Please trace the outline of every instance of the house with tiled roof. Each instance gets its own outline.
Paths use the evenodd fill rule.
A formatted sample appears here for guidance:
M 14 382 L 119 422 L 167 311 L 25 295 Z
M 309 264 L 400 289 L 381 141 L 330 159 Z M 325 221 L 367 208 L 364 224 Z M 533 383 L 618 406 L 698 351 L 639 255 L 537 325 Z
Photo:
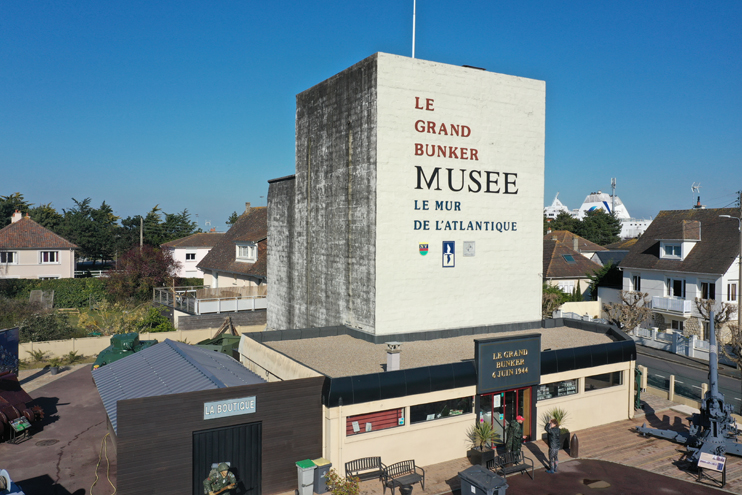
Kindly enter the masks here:
M 712 299 L 718 302 L 736 304 L 739 290 L 738 268 L 740 244 L 737 219 L 720 218 L 721 214 L 739 217 L 740 209 L 733 208 L 662 211 L 632 247 L 621 263 L 623 274 L 623 290 L 645 292 L 650 296 L 653 315 L 653 325 L 663 329 L 673 329 L 688 335 L 697 335 L 707 341 L 708 329 L 697 309 L 695 299 Z
M 246 210 L 220 239 L 197 266 L 204 274 L 204 284 L 209 286 L 213 289 L 221 289 L 241 287 L 263 287 L 267 281 L 267 207 L 252 207 L 247 202 Z
M 198 265 L 225 234 L 216 232 L 205 232 L 203 233 L 198 233 L 162 244 L 160 248 L 170 251 L 174 260 L 180 263 L 180 267 L 176 276 L 180 277 L 191 278 L 203 277 L 204 273 L 198 268 Z
M 601 269 L 601 266 L 585 257 L 565 243 L 552 239 L 544 239 L 543 244 L 543 274 L 544 282 L 557 287 L 565 293 L 572 293 L 579 285 L 580 291 L 584 296 L 590 283 L 590 276 L 595 272 Z
M 593 255 L 595 253 L 599 251 L 607 251 L 607 248 L 603 247 L 569 231 L 563 230 L 556 230 L 554 231 L 550 231 L 544 236 L 544 240 L 552 240 L 560 242 L 566 245 L 586 258 L 590 259 Z
M 75 261 L 74 252 L 77 246 L 33 221 L 28 215 L 24 216 L 17 210 L 11 217 L 11 223 L 0 230 L 0 278 L 53 279 L 74 277 Z

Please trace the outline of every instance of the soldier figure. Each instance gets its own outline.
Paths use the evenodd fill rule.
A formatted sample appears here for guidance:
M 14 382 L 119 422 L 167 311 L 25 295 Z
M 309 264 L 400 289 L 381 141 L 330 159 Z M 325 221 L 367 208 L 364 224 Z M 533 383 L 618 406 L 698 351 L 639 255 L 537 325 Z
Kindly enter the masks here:
M 212 469 L 208 476 L 204 481 L 204 493 L 207 495 L 218 495 L 222 493 L 230 493 L 231 489 L 235 488 L 237 483 L 234 474 L 229 471 L 229 466 L 225 463 L 220 463 L 216 469 Z
M 511 420 L 509 424 L 509 431 L 507 439 L 506 448 L 508 452 L 520 453 L 521 448 L 523 431 L 522 424 L 524 420 L 523 416 L 518 415 L 515 420 Z

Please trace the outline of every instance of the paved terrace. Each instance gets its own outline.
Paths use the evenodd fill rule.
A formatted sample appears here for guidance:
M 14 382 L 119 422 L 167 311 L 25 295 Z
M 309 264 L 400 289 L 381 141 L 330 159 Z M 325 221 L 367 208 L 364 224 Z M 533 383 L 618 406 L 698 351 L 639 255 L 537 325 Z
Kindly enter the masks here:
M 471 335 L 458 337 L 404 342 L 401 347 L 401 369 L 408 369 L 445 364 L 461 361 L 473 360 L 475 351 L 474 340 L 511 337 L 529 334 L 541 334 L 541 351 L 586 346 L 613 342 L 611 338 L 604 334 L 567 327 L 556 327 L 517 331 Z M 386 354 L 387 348 L 386 344 L 375 344 L 347 335 L 294 340 L 264 342 L 263 344 L 327 376 L 338 377 L 368 374 L 384 371 L 387 360 Z

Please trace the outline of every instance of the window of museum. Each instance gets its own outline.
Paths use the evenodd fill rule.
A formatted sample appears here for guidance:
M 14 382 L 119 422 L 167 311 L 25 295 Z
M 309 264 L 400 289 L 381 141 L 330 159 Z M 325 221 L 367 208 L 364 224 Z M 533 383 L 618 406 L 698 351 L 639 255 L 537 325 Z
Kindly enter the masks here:
M 236 261 L 243 262 L 253 262 L 257 261 L 257 244 L 249 242 L 251 243 L 245 243 L 237 244 L 236 249 L 237 250 L 236 257 Z
M 435 420 L 452 416 L 456 416 L 464 414 L 468 414 L 473 412 L 473 397 L 465 397 L 461 398 L 411 406 L 410 409 L 410 423 L 412 424 Z
M 0 264 L 18 264 L 18 257 L 16 252 L 2 251 L 4 252 L 0 252 Z
M 615 372 L 607 373 L 585 377 L 585 392 L 623 385 L 623 371 L 617 371 Z
M 707 282 L 701 282 L 701 299 L 715 299 L 716 297 L 715 295 L 716 291 L 715 287 L 715 283 Z
M 571 380 L 567 380 L 539 385 L 537 389 L 537 401 L 566 396 L 578 393 L 578 379 L 573 379 Z
M 396 427 L 404 425 L 404 408 L 398 408 L 389 410 L 352 416 L 347 417 L 346 422 L 346 436 L 350 436 L 373 431 L 377 431 Z
M 59 255 L 58 251 L 42 251 L 40 254 L 40 260 L 41 264 L 55 264 L 59 263 Z

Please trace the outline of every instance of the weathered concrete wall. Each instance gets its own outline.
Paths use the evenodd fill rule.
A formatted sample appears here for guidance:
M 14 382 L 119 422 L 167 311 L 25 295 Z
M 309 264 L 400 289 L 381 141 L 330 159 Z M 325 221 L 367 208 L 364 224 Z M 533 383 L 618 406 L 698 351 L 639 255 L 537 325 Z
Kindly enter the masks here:
M 318 327 L 342 324 L 372 332 L 374 327 L 375 283 L 376 139 L 376 57 L 372 56 L 297 96 L 296 139 L 296 171 L 294 183 L 294 215 L 278 203 L 280 198 L 290 200 L 289 185 L 274 183 L 269 191 L 269 279 L 271 283 L 269 294 L 269 327 L 276 328 Z M 285 268 L 276 268 L 276 263 L 284 263 Z M 288 235 L 287 241 L 279 238 L 284 235 Z
M 292 298 L 295 270 L 293 252 L 294 238 L 296 234 L 294 221 L 295 205 L 294 191 L 295 185 L 294 175 L 287 178 L 277 179 L 269 182 L 268 203 L 268 241 L 267 278 L 271 283 L 271 289 L 267 295 L 268 312 L 267 323 L 268 328 L 279 329 L 291 328 L 294 320 L 296 302 Z
M 183 315 L 179 316 L 177 326 L 178 330 L 213 329 L 217 329 L 221 327 L 226 317 L 230 317 L 234 326 L 239 332 L 244 331 L 249 327 L 261 326 L 266 324 L 266 310 L 257 310 L 255 311 L 225 312 L 218 314 L 190 315 Z

